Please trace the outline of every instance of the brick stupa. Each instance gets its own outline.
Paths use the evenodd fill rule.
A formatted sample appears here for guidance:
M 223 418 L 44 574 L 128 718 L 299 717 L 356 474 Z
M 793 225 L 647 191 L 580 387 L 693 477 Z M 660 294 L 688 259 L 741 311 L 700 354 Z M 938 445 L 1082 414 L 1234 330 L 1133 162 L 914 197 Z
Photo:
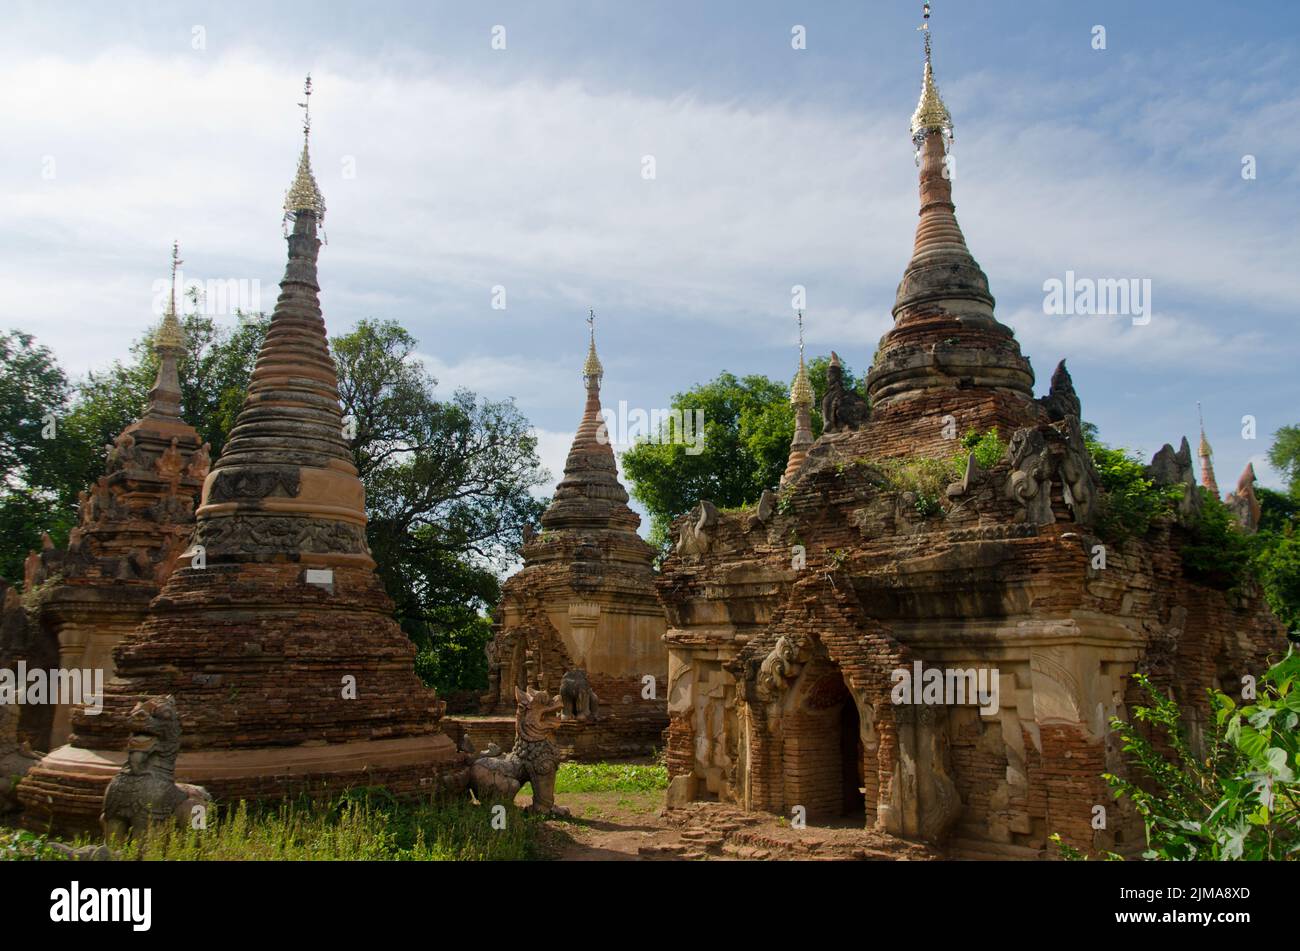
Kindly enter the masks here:
M 191 550 L 184 555 L 152 606 L 148 620 L 115 651 L 118 677 L 107 687 L 103 715 L 75 717 L 72 743 L 45 758 L 22 785 L 27 824 L 90 827 L 98 814 L 105 784 L 123 760 L 131 708 L 141 697 L 174 694 L 184 729 L 176 778 L 205 786 L 219 801 L 331 794 L 353 786 L 382 785 L 400 796 L 432 789 L 441 769 L 456 758 L 453 744 L 438 728 L 441 704 L 414 674 L 414 646 L 396 624 L 367 545 L 364 491 L 345 439 L 333 364 L 318 299 L 317 263 L 324 206 L 304 144 L 298 172 L 285 204 L 292 226 L 280 295 L 236 425 L 204 485 Z
M 172 286 L 165 313 L 152 341 L 159 368 L 143 414 L 124 429 L 107 448 L 104 474 L 81 495 L 77 522 L 64 549 L 51 545 L 27 557 L 23 589 L 34 594 L 34 617 L 11 619 L 16 627 L 25 622 L 32 633 L 27 647 L 0 645 L 0 664 L 12 667 L 19 658 L 34 666 L 79 670 L 102 670 L 105 681 L 113 676 L 113 648 L 145 619 L 150 604 L 193 531 L 195 503 L 209 468 L 209 447 L 182 417 L 178 362 L 186 351 L 176 308 L 177 247 L 173 245 Z M 50 749 L 66 743 L 71 728 L 72 704 L 24 704 L 19 728 L 37 749 Z
M 603 369 L 596 351 L 593 327 L 583 373 L 586 395 L 584 412 L 551 504 L 541 518 L 542 533 L 528 533 L 523 548 L 524 567 L 505 583 L 490 647 L 490 689 L 480 702 L 485 713 L 511 719 L 498 730 L 513 729 L 514 686 L 557 690 L 566 671 L 582 668 L 599 700 L 599 715 L 594 722 L 563 722 L 557 741 L 571 755 L 584 759 L 649 753 L 662 744 L 661 733 L 667 723 L 666 704 L 667 655 L 661 638 L 667 625 L 654 586 L 653 549 L 636 533 L 641 518 L 628 507 L 628 494 L 619 481 L 613 447 L 602 416 L 600 394 Z M 476 743 L 497 736 L 483 720 L 466 722 Z M 646 676 L 655 678 L 653 695 L 647 695 Z

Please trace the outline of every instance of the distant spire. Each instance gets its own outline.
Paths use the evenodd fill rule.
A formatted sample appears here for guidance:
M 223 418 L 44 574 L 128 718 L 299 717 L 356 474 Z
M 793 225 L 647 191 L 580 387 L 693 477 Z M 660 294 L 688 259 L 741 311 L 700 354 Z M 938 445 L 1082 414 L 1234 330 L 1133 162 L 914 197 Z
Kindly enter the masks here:
M 304 140 L 296 175 L 286 195 L 284 207 L 286 221 L 295 220 L 300 213 L 309 213 L 314 215 L 318 226 L 323 225 L 326 210 L 322 193 L 312 172 L 309 151 L 311 123 L 309 105 L 312 86 L 310 74 L 307 74 L 304 86 L 304 100 L 297 105 L 304 109 L 303 128 Z
M 799 367 L 792 385 L 790 400 L 795 412 L 795 431 L 792 441 L 786 469 L 781 478 L 781 486 L 794 478 L 807 456 L 809 448 L 813 442 L 811 419 L 811 411 L 814 395 L 808 376 L 805 361 L 802 310 L 797 312 L 800 352 Z
M 811 406 L 813 401 L 813 391 L 809 381 L 805 364 L 805 354 L 802 311 L 796 312 L 799 329 L 799 348 L 800 352 L 799 367 L 791 389 L 791 404 L 795 406 L 806 405 Z
M 180 265 L 185 263 L 179 259 L 178 241 L 174 241 L 172 250 L 171 281 L 168 303 L 165 310 L 162 322 L 155 336 L 154 344 L 155 352 L 165 348 L 183 350 L 185 342 L 183 332 L 178 319 L 176 301 L 176 287 L 177 275 Z
M 595 320 L 594 309 L 589 309 L 588 323 L 590 336 L 588 353 L 583 368 L 582 374 L 588 386 L 594 386 L 598 388 L 603 374 L 603 367 L 597 355 L 594 337 L 594 326 Z
M 1206 437 L 1201 406 L 1198 400 L 1198 415 L 1200 423 L 1200 441 L 1198 450 L 1201 466 L 1201 484 L 1218 498 L 1220 493 L 1217 483 L 1212 463 L 1213 451 Z
M 176 302 L 176 283 L 179 266 L 183 263 L 179 258 L 178 242 L 174 241 L 171 259 L 171 284 L 168 301 L 162 320 L 154 336 L 153 349 L 159 360 L 158 369 L 154 385 L 150 391 L 144 416 L 172 419 L 180 419 L 181 409 L 181 396 L 177 361 L 185 352 L 185 337 L 177 315 Z

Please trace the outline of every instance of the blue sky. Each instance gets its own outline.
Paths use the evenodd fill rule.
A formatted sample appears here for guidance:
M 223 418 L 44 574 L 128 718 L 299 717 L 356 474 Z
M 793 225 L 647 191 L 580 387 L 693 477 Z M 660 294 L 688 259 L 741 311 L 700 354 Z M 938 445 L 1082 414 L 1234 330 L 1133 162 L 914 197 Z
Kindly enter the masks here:
M 581 411 L 586 308 L 596 308 L 607 406 L 666 407 L 672 394 L 725 370 L 789 378 L 798 355 L 789 288 L 806 286 L 809 351 L 837 350 L 856 370 L 868 366 L 910 251 L 918 204 L 908 124 L 920 84 L 919 2 L 861 3 L 386 3 L 95 5 L 7 5 L 0 43 L 0 208 L 0 326 L 31 330 L 76 373 L 118 357 L 152 322 L 172 238 L 180 239 L 187 278 L 260 281 L 262 307 L 271 309 L 284 258 L 279 209 L 297 159 L 302 74 L 313 72 L 314 166 L 329 208 L 320 267 L 327 324 L 338 332 L 365 317 L 398 319 L 413 332 L 442 388 L 466 386 L 488 397 L 513 396 L 540 433 L 544 457 L 556 476 Z M 1277 427 L 1300 422 L 1296 327 L 1300 137 L 1297 9 L 1290 4 L 934 2 L 935 73 L 956 125 L 955 203 L 968 242 L 1045 389 L 1056 360 L 1067 357 L 1085 412 L 1108 441 L 1146 453 L 1194 432 L 1199 399 L 1224 489 L 1252 458 L 1267 486 L 1278 482 L 1261 460 Z M 1043 315 L 1043 282 L 1066 274 L 1152 281 L 1152 321 Z M 1240 438 L 1246 414 L 1257 418 L 1259 439 Z M 806 27 L 807 49 L 791 49 L 792 26 Z M 1106 27 L 1106 50 L 1092 49 L 1093 25 Z M 493 26 L 505 26 L 506 49 L 491 49 Z M 495 285 L 506 287 L 506 310 L 490 307 Z M 1242 180 L 1244 155 L 1255 156 L 1257 178 Z M 655 179 L 641 177 L 644 155 L 655 156 Z

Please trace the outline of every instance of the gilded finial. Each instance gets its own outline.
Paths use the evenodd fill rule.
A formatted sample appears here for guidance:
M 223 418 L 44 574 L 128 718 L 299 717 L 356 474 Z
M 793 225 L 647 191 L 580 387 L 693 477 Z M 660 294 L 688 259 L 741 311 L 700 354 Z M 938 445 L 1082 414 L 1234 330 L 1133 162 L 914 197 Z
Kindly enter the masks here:
M 184 335 L 178 319 L 176 305 L 176 285 L 178 269 L 183 262 L 179 257 L 178 241 L 174 241 L 172 251 L 171 274 L 171 285 L 168 303 L 161 323 L 155 336 L 154 349 L 160 352 L 165 349 L 176 350 L 184 350 Z
M 583 376 L 590 386 L 594 380 L 598 384 L 603 375 L 603 367 L 597 355 L 594 337 L 594 326 L 595 320 L 594 309 L 589 309 L 589 314 L 587 320 L 590 335 L 589 350 L 583 368 Z
M 923 6 L 923 24 L 916 29 L 924 34 L 924 65 L 922 89 L 918 105 L 911 119 L 911 129 L 914 142 L 919 148 L 928 133 L 935 131 L 941 131 L 949 141 L 953 133 L 951 116 L 943 102 L 933 78 L 931 46 L 931 34 L 929 28 L 930 4 L 926 2 Z
M 311 77 L 308 73 L 304 86 L 304 101 L 297 104 L 304 110 L 303 121 L 304 142 L 296 175 L 286 195 L 284 207 L 286 220 L 293 220 L 299 212 L 310 212 L 314 214 L 318 225 L 324 222 L 325 205 L 322 193 L 315 179 L 311 168 L 309 150 L 311 124 L 309 108 L 310 96 L 312 92 Z
M 795 406 L 803 405 L 812 406 L 814 395 L 808 376 L 805 363 L 805 351 L 802 310 L 797 310 L 797 318 L 799 333 L 799 345 L 800 353 L 799 368 L 791 388 L 791 404 Z

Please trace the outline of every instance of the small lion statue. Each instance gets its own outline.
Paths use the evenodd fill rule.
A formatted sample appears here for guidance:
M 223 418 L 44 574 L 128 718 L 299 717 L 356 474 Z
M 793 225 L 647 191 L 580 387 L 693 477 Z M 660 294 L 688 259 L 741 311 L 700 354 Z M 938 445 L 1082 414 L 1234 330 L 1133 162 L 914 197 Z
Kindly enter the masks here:
M 533 800 L 527 811 L 562 817 L 570 815 L 568 810 L 555 804 L 554 795 L 559 756 L 553 737 L 559 725 L 554 715 L 563 705 L 560 696 L 552 697 L 543 690 L 521 690 L 516 686 L 516 740 L 510 753 L 501 754 L 493 745 L 487 754 L 474 761 L 470 770 L 470 784 L 475 793 L 481 798 L 499 798 L 512 801 L 524 783 L 531 782 L 533 789 Z
M 130 838 L 143 839 L 151 823 L 166 823 L 173 820 L 182 825 L 190 824 L 196 808 L 206 808 L 213 798 L 200 786 L 174 782 L 175 763 L 180 749 L 181 725 L 174 698 L 169 695 L 145 700 L 135 706 L 128 720 L 132 731 L 127 746 L 127 761 L 105 791 L 101 824 L 106 842 L 123 841 Z
M 23 776 L 40 758 L 25 741 L 20 741 L 17 733 L 19 714 L 17 707 L 9 704 L 0 704 L 0 814 L 17 811 L 20 807 L 17 797 L 17 786 Z
M 561 718 L 565 720 L 574 719 L 581 721 L 597 720 L 599 716 L 599 700 L 592 688 L 585 670 L 577 667 L 566 672 L 561 680 L 560 693 L 562 704 Z

